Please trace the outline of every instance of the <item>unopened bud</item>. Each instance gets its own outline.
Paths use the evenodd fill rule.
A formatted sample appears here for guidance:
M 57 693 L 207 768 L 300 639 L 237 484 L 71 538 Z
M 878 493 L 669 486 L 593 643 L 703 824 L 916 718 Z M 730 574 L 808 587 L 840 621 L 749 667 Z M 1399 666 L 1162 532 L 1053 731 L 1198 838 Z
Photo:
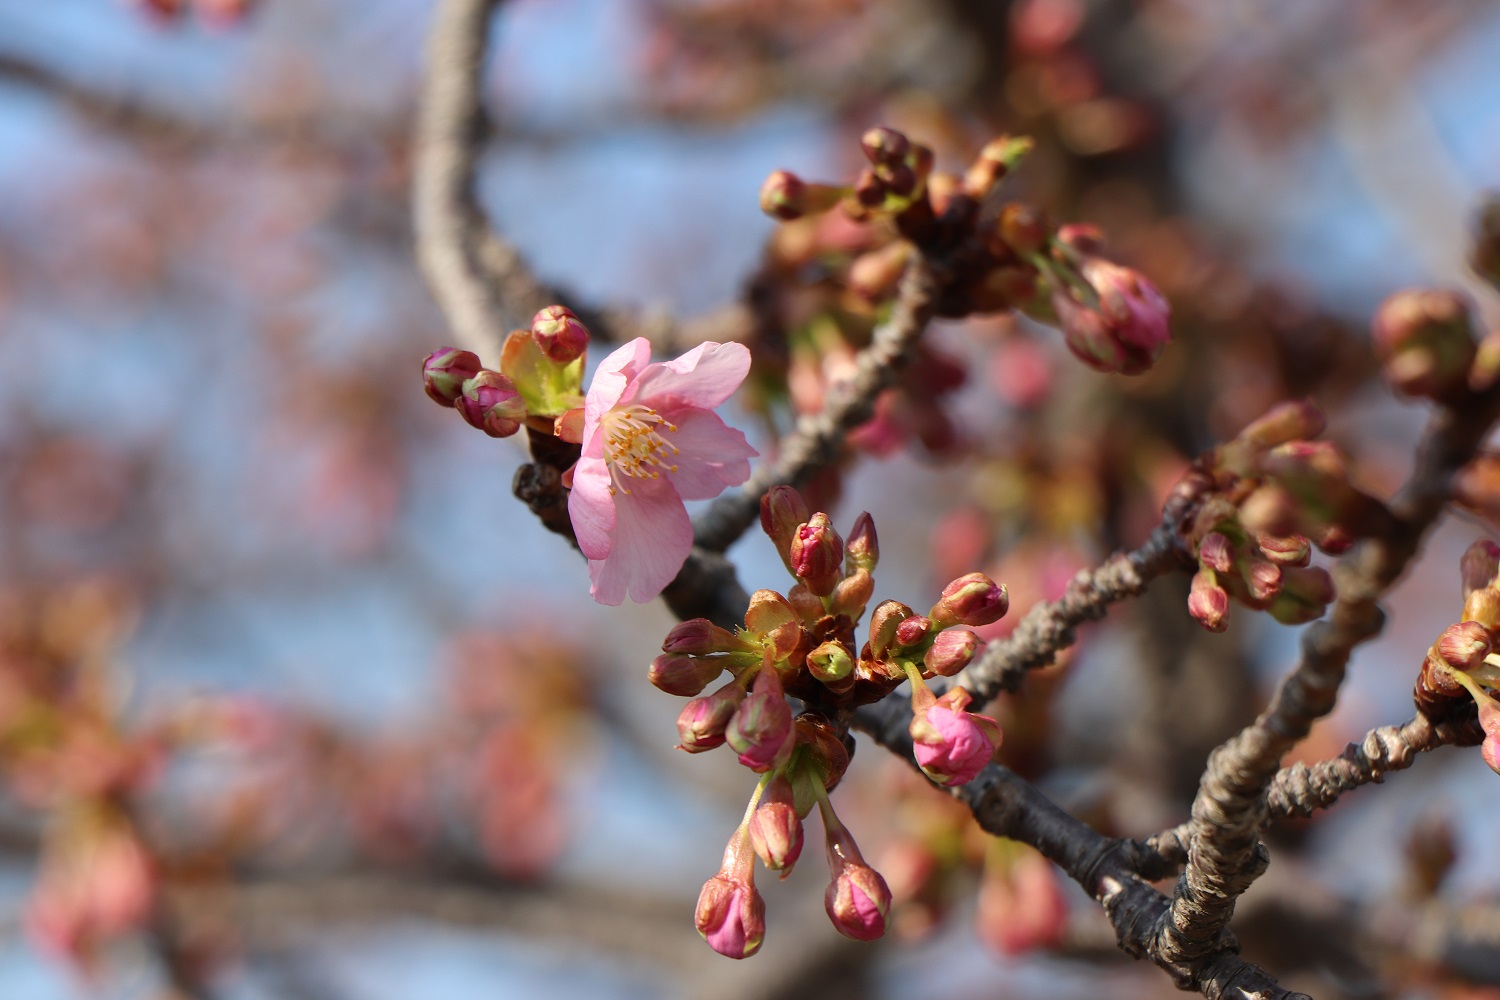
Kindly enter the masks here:
M 691 697 L 700 693 L 706 685 L 716 679 L 723 671 L 725 664 L 721 658 L 701 658 L 671 654 L 664 654 L 653 660 L 648 673 L 650 682 L 666 693 L 682 697 Z
M 885 127 L 876 127 L 868 130 L 861 138 L 861 146 L 866 156 L 872 165 L 891 165 L 903 163 L 911 149 L 911 143 L 905 135 L 893 129 Z
M 1269 608 L 1269 612 L 1277 621 L 1287 625 L 1303 624 L 1321 617 L 1329 604 L 1336 596 L 1331 576 L 1321 567 L 1288 568 L 1283 573 L 1281 590 Z
M 1228 627 L 1229 601 L 1227 591 L 1219 586 L 1212 571 L 1201 570 L 1193 576 L 1188 602 L 1188 609 L 1191 616 L 1211 632 L 1222 632 Z
M 824 717 L 815 713 L 805 712 L 795 720 L 797 744 L 805 749 L 804 763 L 810 760 L 812 767 L 798 767 L 797 774 L 805 774 L 811 770 L 816 772 L 815 778 L 823 783 L 825 790 L 832 791 L 837 785 L 849 766 L 852 741 L 848 743 L 836 728 Z M 812 800 L 804 801 L 799 792 L 798 813 L 805 815 L 812 805 Z
M 775 668 L 767 666 L 759 671 L 749 694 L 740 705 L 725 730 L 726 741 L 739 756 L 740 763 L 758 773 L 773 770 L 786 762 L 793 748 L 795 734 L 791 710 L 785 699 L 784 689 Z
M 981 200 L 1003 179 L 1010 174 L 1024 157 L 1034 146 L 1034 142 L 1028 137 L 1001 136 L 989 141 L 966 171 L 963 184 L 964 192 L 974 199 Z
M 1500 545 L 1489 539 L 1482 539 L 1476 541 L 1469 546 L 1461 560 L 1461 577 L 1463 594 L 1467 598 L 1473 591 L 1486 588 L 1496 581 L 1497 574 L 1500 574 Z
M 1046 244 L 1048 233 L 1046 215 L 1039 209 L 1028 204 L 1012 202 L 1003 207 L 997 221 L 997 235 L 1018 256 L 1024 258 L 1041 251 Z
M 865 209 L 877 208 L 883 204 L 889 192 L 886 186 L 873 169 L 865 168 L 858 176 L 852 189 L 853 198 L 857 205 Z
M 730 958 L 742 959 L 757 953 L 763 941 L 765 931 L 764 902 L 750 879 L 735 872 L 722 871 L 706 882 L 701 892 L 695 912 L 695 925 L 700 934 L 715 951 Z
M 932 608 L 928 616 L 935 628 L 944 629 L 954 624 L 977 626 L 987 625 L 1002 618 L 1009 609 L 1008 591 L 1004 585 L 998 585 L 983 573 L 975 572 L 959 577 L 945 587 L 939 600 Z
M 671 629 L 662 644 L 663 653 L 674 653 L 692 656 L 705 656 L 713 654 L 745 652 L 754 648 L 745 639 L 703 618 L 683 621 Z
M 1281 536 L 1262 533 L 1256 535 L 1256 543 L 1267 560 L 1283 566 L 1308 566 L 1311 554 L 1311 542 L 1303 535 L 1294 535 Z
M 1491 629 L 1500 628 L 1500 589 L 1490 586 L 1470 591 L 1465 601 L 1463 616 L 1465 620 L 1476 621 Z
M 891 901 L 890 891 L 883 877 L 871 867 L 861 862 L 852 862 L 841 867 L 825 892 L 825 909 L 835 928 L 846 937 L 862 941 L 876 940 L 885 933 Z
M 1386 378 L 1397 392 L 1440 400 L 1465 385 L 1475 349 L 1468 298 L 1458 292 L 1436 289 L 1419 289 L 1400 292 L 1388 298 L 1377 311 L 1372 327 L 1373 344 Z
M 531 332 L 541 350 L 549 359 L 558 364 L 568 364 L 582 356 L 588 347 L 590 336 L 586 327 L 572 311 L 562 305 L 552 305 L 544 308 L 536 313 L 531 324 Z
M 432 400 L 445 407 L 453 407 L 462 393 L 463 383 L 478 374 L 481 369 L 480 359 L 474 353 L 450 347 L 443 347 L 431 353 L 424 359 L 422 371 L 425 391 Z
M 1466 621 L 1447 627 L 1436 645 L 1439 656 L 1448 666 L 1459 670 L 1470 671 L 1482 664 L 1491 651 L 1491 639 L 1488 629 L 1477 621 Z
M 462 393 L 455 399 L 455 407 L 467 423 L 493 437 L 501 438 L 516 434 L 527 415 L 525 404 L 513 382 L 503 374 L 482 369 L 478 374 L 464 382 Z
M 1199 561 L 1201 565 L 1220 573 L 1227 573 L 1234 567 L 1234 555 L 1232 543 L 1226 536 L 1218 532 L 1212 532 L 1204 537 L 1199 547 Z
M 800 855 L 803 844 L 803 827 L 795 809 L 792 787 L 786 778 L 777 776 L 767 788 L 748 825 L 748 834 L 754 851 L 769 870 L 779 872 L 784 879 Z
M 845 547 L 847 564 L 850 571 L 863 570 L 873 573 L 879 560 L 879 547 L 878 538 L 872 516 L 867 512 L 863 512 L 856 518 Z
M 914 712 L 910 730 L 914 746 L 914 756 L 923 772 L 936 783 L 945 787 L 961 785 L 973 780 L 993 759 L 1002 739 L 1001 729 L 994 719 L 966 711 L 971 697 L 963 687 L 955 687 L 925 707 L 916 707 L 920 696 L 914 691 Z
M 864 569 L 857 569 L 849 576 L 845 577 L 834 589 L 829 601 L 828 613 L 836 615 L 841 614 L 857 621 L 873 594 L 874 582 L 870 573 Z
M 1250 598 L 1257 606 L 1264 607 L 1276 596 L 1280 589 L 1282 577 L 1282 570 L 1277 564 L 1261 559 L 1251 559 L 1243 568 L 1242 575 Z
M 872 656 L 877 660 L 884 660 L 888 652 L 895 643 L 897 630 L 900 624 L 914 614 L 911 608 L 894 600 L 886 600 L 877 605 L 871 614 L 869 640 Z
M 725 742 L 725 729 L 746 694 L 737 681 L 731 681 L 712 694 L 695 698 L 687 703 L 678 717 L 677 726 L 680 739 L 679 748 L 691 753 L 698 753 L 713 749 Z
M 789 554 L 792 572 L 817 596 L 827 596 L 842 577 L 842 566 L 844 555 L 844 543 L 825 513 L 818 512 L 812 515 L 809 521 L 799 527 L 791 542 Z
M 894 638 L 895 646 L 906 648 L 918 645 L 924 641 L 932 627 L 932 622 L 926 617 L 915 615 L 904 620 L 897 626 Z
M 790 486 L 775 486 L 760 499 L 760 517 L 762 529 L 772 541 L 787 567 L 791 569 L 790 554 L 791 544 L 800 526 L 809 520 L 810 513 L 800 493 Z
M 924 664 L 929 671 L 940 676 L 952 676 L 963 670 L 974 658 L 980 647 L 980 640 L 974 632 L 964 628 L 949 628 L 939 633 L 924 658 Z
M 825 684 L 842 680 L 850 675 L 854 666 L 854 658 L 841 642 L 834 641 L 826 641 L 807 654 L 806 664 L 810 672 L 819 681 Z
M 795 624 L 800 626 L 800 615 L 785 597 L 773 590 L 763 589 L 752 594 L 745 616 L 746 629 L 751 634 L 762 637 L 770 636 L 783 626 Z
M 843 189 L 829 185 L 804 183 L 797 175 L 785 170 L 777 170 L 767 177 L 760 190 L 760 207 L 764 213 L 780 220 L 789 221 L 824 212 L 837 205 L 843 194 Z
M 1257 450 L 1265 450 L 1291 441 L 1312 439 L 1320 435 L 1326 427 L 1326 418 L 1318 406 L 1310 399 L 1279 403 L 1265 414 L 1244 428 L 1237 437 Z

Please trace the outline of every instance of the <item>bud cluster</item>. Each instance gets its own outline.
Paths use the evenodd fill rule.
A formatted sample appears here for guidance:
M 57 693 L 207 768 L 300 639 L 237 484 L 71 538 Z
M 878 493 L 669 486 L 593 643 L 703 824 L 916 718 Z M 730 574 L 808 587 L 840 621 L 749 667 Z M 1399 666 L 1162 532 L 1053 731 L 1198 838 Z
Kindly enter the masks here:
M 1472 376 L 1479 381 L 1492 380 L 1494 374 L 1486 373 L 1491 364 L 1475 365 L 1477 352 L 1469 299 L 1460 292 L 1437 289 L 1413 289 L 1396 293 L 1385 300 L 1376 312 L 1372 325 L 1372 342 L 1386 381 L 1400 394 L 1443 401 L 1465 391 Z
M 1346 461 L 1330 442 L 1313 440 L 1324 428 L 1324 416 L 1311 401 L 1280 403 L 1233 439 L 1199 457 L 1178 484 L 1166 506 L 1179 509 L 1178 531 L 1199 562 L 1188 600 L 1189 612 L 1209 631 L 1227 629 L 1230 597 L 1251 609 L 1267 611 L 1282 624 L 1300 624 L 1319 618 L 1335 596 L 1331 577 L 1323 568 L 1309 566 L 1313 546 L 1328 554 L 1342 553 L 1354 540 L 1379 531 L 1390 515 L 1382 503 L 1354 486 Z
M 1106 373 L 1139 374 L 1151 367 L 1170 340 L 1168 304 L 1152 284 L 1137 272 L 1102 257 L 1102 241 L 1091 227 L 1054 226 L 1040 209 L 1023 203 L 1000 204 L 995 191 L 1034 146 L 1029 138 L 1000 136 L 986 144 L 962 175 L 936 171 L 933 151 L 890 128 L 869 129 L 860 144 L 869 164 L 848 187 L 807 183 L 784 169 L 771 174 L 760 191 L 763 211 L 789 224 L 841 208 L 844 218 L 859 223 L 880 223 L 881 238 L 860 244 L 847 272 L 847 288 L 873 303 L 889 297 L 916 247 L 941 261 L 952 280 L 937 302 L 938 313 L 949 317 L 1018 308 L 1034 318 L 1061 326 L 1069 349 L 1088 365 Z
M 1465 600 L 1462 621 L 1448 627 L 1431 646 L 1423 661 L 1412 695 L 1418 711 L 1437 722 L 1457 718 L 1466 706 L 1466 696 L 1477 705 L 1478 719 L 1484 734 L 1481 746 L 1482 757 L 1490 768 L 1500 774 L 1500 704 L 1494 692 L 1500 691 L 1500 658 L 1493 651 L 1500 642 L 1500 564 L 1500 545 L 1486 539 L 1473 543 L 1462 558 L 1460 569 Z
M 995 720 L 968 712 L 969 693 L 957 686 L 936 697 L 923 679 L 959 673 L 977 654 L 981 643 L 970 627 L 996 622 L 1009 608 L 1006 590 L 978 572 L 951 582 L 924 616 L 897 601 L 882 601 L 871 610 L 867 642 L 857 643 L 854 632 L 872 597 L 880 547 L 872 518 L 860 514 L 846 540 L 823 512 L 812 512 L 794 488 L 777 486 L 761 500 L 761 524 L 796 583 L 785 594 L 763 589 L 752 595 L 742 629 L 728 630 L 701 618 L 673 627 L 648 673 L 653 684 L 669 693 L 691 698 L 677 719 L 681 749 L 697 754 L 727 744 L 744 766 L 763 776 L 744 821 L 726 853 L 726 868 L 704 889 L 705 897 L 732 899 L 731 882 L 744 899 L 756 898 L 738 841 L 743 838 L 769 870 L 786 873 L 802 851 L 801 822 L 816 803 L 823 814 L 833 878 L 826 900 L 831 921 L 845 935 L 866 941 L 883 933 L 890 894 L 880 876 L 867 866 L 826 798 L 849 766 L 847 719 L 851 708 L 881 699 L 907 679 L 912 683 L 914 751 L 919 764 L 931 780 L 943 786 L 967 783 L 993 758 L 1002 736 Z M 739 958 L 754 951 L 758 937 L 717 933 L 722 923 L 755 908 L 701 903 L 699 929 L 716 949 Z M 701 693 L 727 672 L 729 680 L 708 694 Z M 803 709 L 795 716 L 787 697 L 799 699 Z
M 467 423 L 495 438 L 509 437 L 529 424 L 573 443 L 578 443 L 582 425 L 581 376 L 590 333 L 576 315 L 563 306 L 553 305 L 538 311 L 529 330 L 512 331 L 503 346 L 499 372 L 484 368 L 476 353 L 451 347 L 439 348 L 424 359 L 422 371 L 425 391 L 435 403 L 457 410 Z

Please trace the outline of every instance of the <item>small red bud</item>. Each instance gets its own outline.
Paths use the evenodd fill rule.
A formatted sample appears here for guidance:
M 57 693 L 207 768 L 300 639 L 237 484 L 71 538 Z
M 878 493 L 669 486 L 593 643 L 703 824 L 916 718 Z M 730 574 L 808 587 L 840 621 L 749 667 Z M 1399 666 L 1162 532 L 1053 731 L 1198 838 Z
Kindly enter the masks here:
M 760 505 L 760 518 L 763 531 L 773 542 L 784 563 L 791 569 L 790 552 L 792 541 L 801 525 L 808 522 L 810 513 L 800 493 L 790 486 L 775 486 L 762 497 Z
M 1491 639 L 1488 628 L 1476 621 L 1466 621 L 1448 627 L 1439 639 L 1436 648 L 1443 662 L 1454 669 L 1470 671 L 1482 664 L 1491 651 Z
M 527 415 L 524 401 L 509 378 L 497 372 L 482 369 L 478 374 L 463 383 L 462 394 L 455 399 L 455 407 L 467 423 L 493 437 L 501 438 L 516 434 Z
M 1227 592 L 1218 585 L 1212 571 L 1201 570 L 1193 576 L 1188 603 L 1189 613 L 1207 629 L 1214 632 L 1221 632 L 1228 628 L 1229 600 Z
M 938 634 L 924 658 L 924 664 L 929 671 L 940 676 L 952 676 L 963 670 L 973 660 L 981 645 L 979 638 L 974 632 L 964 628 L 949 628 Z
M 536 313 L 531 324 L 531 332 L 542 352 L 552 361 L 559 364 L 568 364 L 582 356 L 588 347 L 590 336 L 586 327 L 572 311 L 561 305 L 553 305 L 544 308 Z
M 791 542 L 789 553 L 792 572 L 817 596 L 828 596 L 842 577 L 842 566 L 844 555 L 844 543 L 825 513 L 818 512 L 812 515 L 810 520 L 799 527 Z
M 1372 327 L 1372 339 L 1386 378 L 1397 391 L 1407 395 L 1441 399 L 1466 385 L 1469 367 L 1476 351 L 1468 298 L 1458 292 L 1436 289 L 1417 289 L 1399 292 L 1385 300 L 1376 313 Z
M 462 393 L 463 383 L 476 376 L 481 369 L 480 359 L 474 353 L 450 347 L 443 347 L 431 353 L 424 359 L 423 366 L 424 389 L 429 397 L 440 405 L 451 408 Z
M 885 127 L 876 127 L 868 130 L 861 138 L 861 146 L 866 156 L 872 165 L 892 165 L 902 163 L 911 149 L 911 143 L 905 135 L 893 129 Z
M 648 677 L 651 683 L 666 693 L 682 697 L 691 697 L 700 693 L 706 685 L 714 680 L 723 672 L 724 664 L 721 659 L 698 658 L 668 653 L 654 659 L 648 672 Z
M 935 628 L 944 629 L 954 624 L 977 626 L 987 625 L 1002 618 L 1009 609 L 1008 593 L 1004 585 L 998 585 L 983 573 L 975 572 L 959 577 L 945 587 L 939 600 L 932 608 L 928 616 Z

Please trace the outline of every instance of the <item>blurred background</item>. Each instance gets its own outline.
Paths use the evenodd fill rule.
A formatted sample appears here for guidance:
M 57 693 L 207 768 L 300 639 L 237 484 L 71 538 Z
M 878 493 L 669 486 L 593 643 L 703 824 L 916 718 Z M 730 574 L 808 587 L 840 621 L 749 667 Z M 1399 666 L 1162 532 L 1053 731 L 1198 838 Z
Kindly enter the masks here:
M 1098 907 L 1025 847 L 988 840 L 901 766 L 865 747 L 836 801 L 898 898 L 893 934 L 874 947 L 843 941 L 823 918 L 817 838 L 786 885 L 765 882 L 769 931 L 761 955 L 740 964 L 713 955 L 692 930 L 692 906 L 754 784 L 728 755 L 674 752 L 677 700 L 648 686 L 644 672 L 672 620 L 663 606 L 594 606 L 583 561 L 509 495 L 522 444 L 488 439 L 422 396 L 420 358 L 450 339 L 414 265 L 409 204 L 412 125 L 432 4 L 413 0 L 0 1 L 0 993 L 21 1000 L 86 996 L 341 1000 L 429 997 L 1155 997 L 1175 992 L 1160 971 L 1122 956 Z M 940 324 L 845 462 L 813 491 L 841 529 L 869 509 L 883 539 L 876 594 L 925 608 L 949 578 L 981 568 L 1011 588 L 1010 625 L 1080 568 L 1144 539 L 1184 463 L 1282 399 L 1312 395 L 1372 492 L 1389 493 L 1408 469 L 1424 407 L 1394 402 L 1373 374 L 1367 316 L 1387 293 L 1417 283 L 1467 288 L 1486 327 L 1500 323 L 1500 301 L 1464 268 L 1471 216 L 1486 188 L 1500 185 L 1500 7 L 1482 0 L 1214 3 L 1162 0 L 513 0 L 497 18 L 486 95 L 496 123 L 480 171 L 484 205 L 541 276 L 586 302 L 699 318 L 753 347 L 757 372 L 725 415 L 766 453 L 868 334 L 878 306 L 849 287 L 860 235 L 765 219 L 756 192 L 771 169 L 842 183 L 859 169 L 858 135 L 886 123 L 935 148 L 939 169 L 961 171 L 988 138 L 1006 132 L 1037 137 L 1013 195 L 1106 232 L 1112 255 L 1148 274 L 1173 302 L 1175 345 L 1146 377 L 1105 377 L 1074 362 L 1055 332 L 1006 315 Z M 1500 878 L 1488 853 L 1500 800 L 1477 752 L 1445 750 L 1312 822 L 1276 828 L 1272 871 L 1245 897 L 1236 924 L 1247 956 L 1317 997 L 1500 997 Z M 1209 636 L 1185 615 L 1185 576 L 1086 632 L 1075 653 L 999 705 L 1008 764 L 1103 830 L 1142 836 L 1184 819 L 1207 751 L 1250 718 L 1295 655 L 1296 632 L 1238 607 L 1229 632 Z M 1358 654 L 1338 710 L 1301 750 L 1321 760 L 1373 726 L 1404 721 L 1424 649 L 1461 611 L 1456 560 L 1487 523 L 1451 517 L 1390 603 L 1386 636 Z M 768 540 L 752 534 L 730 551 L 748 589 L 789 583 Z

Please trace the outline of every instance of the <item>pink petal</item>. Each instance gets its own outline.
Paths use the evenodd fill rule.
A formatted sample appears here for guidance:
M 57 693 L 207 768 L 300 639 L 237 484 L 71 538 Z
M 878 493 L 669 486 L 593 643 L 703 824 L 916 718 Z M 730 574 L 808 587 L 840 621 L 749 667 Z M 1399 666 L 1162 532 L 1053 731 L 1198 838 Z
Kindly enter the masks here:
M 636 381 L 633 401 L 655 408 L 660 412 L 685 407 L 711 409 L 729 398 L 748 374 L 751 359 L 749 350 L 740 343 L 717 344 L 710 342 L 700 345 L 675 360 L 649 366 Z
M 598 603 L 617 605 L 628 595 L 632 601 L 643 603 L 656 597 L 677 574 L 691 550 L 693 536 L 691 522 L 680 499 L 666 480 L 637 480 L 630 483 L 631 493 L 620 491 L 613 497 L 616 522 L 610 552 L 602 559 L 590 559 L 591 594 Z
M 604 559 L 609 555 L 615 533 L 617 517 L 615 499 L 609 492 L 609 477 L 606 463 L 600 458 L 582 458 L 574 465 L 572 487 L 568 499 L 569 513 L 580 549 L 588 559 Z
M 680 451 L 672 460 L 678 469 L 668 475 L 679 496 L 685 500 L 709 499 L 718 495 L 727 487 L 739 485 L 750 477 L 749 459 L 759 453 L 747 443 L 743 432 L 729 427 L 715 414 L 708 410 L 689 408 L 662 414 L 678 428 L 665 436 Z
M 635 338 L 608 355 L 600 364 L 589 387 L 585 402 L 582 455 L 598 458 L 602 455 L 602 443 L 598 439 L 597 431 L 603 415 L 619 403 L 631 384 L 650 363 L 650 345 L 646 338 Z

